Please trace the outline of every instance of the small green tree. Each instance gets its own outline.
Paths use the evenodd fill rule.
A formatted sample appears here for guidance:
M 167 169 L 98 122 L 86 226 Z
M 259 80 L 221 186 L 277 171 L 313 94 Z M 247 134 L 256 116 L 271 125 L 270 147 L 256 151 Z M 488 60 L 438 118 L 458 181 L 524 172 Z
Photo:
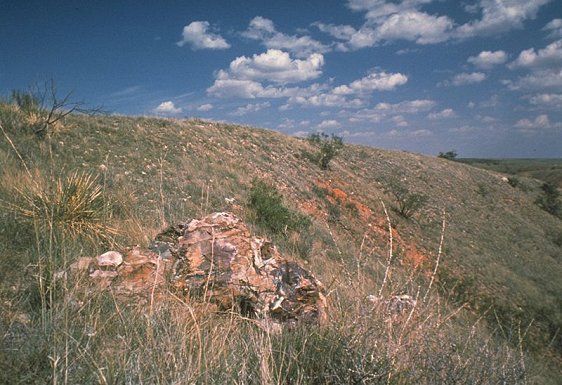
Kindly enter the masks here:
M 319 149 L 319 153 L 314 156 L 313 158 L 323 170 L 327 170 L 329 166 L 330 161 L 334 158 L 343 147 L 343 138 L 338 136 L 334 134 L 329 135 L 320 131 L 319 133 L 313 133 L 308 136 L 308 141 L 313 145 Z
M 443 158 L 449 160 L 456 160 L 456 159 L 458 155 L 456 151 L 455 150 L 451 150 L 444 153 L 443 152 L 439 152 L 438 156 L 439 158 Z
M 560 193 L 558 189 L 553 183 L 546 182 L 541 186 L 542 194 L 537 198 L 536 202 L 541 208 L 553 215 L 558 216 L 562 215 L 562 206 L 560 200 Z

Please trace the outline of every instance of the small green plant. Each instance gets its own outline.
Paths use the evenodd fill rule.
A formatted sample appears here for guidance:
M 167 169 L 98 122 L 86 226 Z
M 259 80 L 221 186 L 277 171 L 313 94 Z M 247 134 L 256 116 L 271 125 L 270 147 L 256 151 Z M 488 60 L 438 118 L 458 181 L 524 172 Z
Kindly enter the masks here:
M 480 196 L 485 197 L 489 195 L 489 191 L 487 187 L 484 183 L 478 183 L 477 185 L 478 189 L 477 191 Z
M 517 177 L 513 176 L 512 177 L 508 177 L 508 184 L 513 187 L 516 187 L 520 185 L 520 181 Z
M 338 203 L 333 204 L 329 202 L 328 203 L 327 207 L 328 215 L 328 222 L 333 223 L 335 223 L 339 221 L 341 216 L 341 211 L 338 205 Z
M 325 200 L 329 192 L 328 191 L 326 188 L 320 187 L 316 185 L 314 185 L 311 190 L 318 198 Z
M 327 170 L 331 161 L 343 147 L 343 138 L 333 134 L 331 136 L 325 133 L 322 132 L 309 135 L 308 140 L 311 144 L 318 148 L 318 154 L 307 154 L 307 157 L 319 165 L 323 170 Z
M 28 112 L 36 110 L 40 108 L 40 102 L 36 96 L 32 92 L 19 90 L 12 90 L 9 100 L 19 108 L 23 111 Z
M 311 224 L 311 220 L 307 217 L 286 207 L 283 203 L 283 197 L 275 187 L 262 180 L 254 179 L 249 194 L 248 206 L 253 212 L 255 218 L 255 222 L 275 234 L 287 234 L 288 231 L 300 231 L 308 229 Z
M 394 197 L 395 205 L 391 208 L 404 218 L 411 218 L 420 208 L 424 206 L 428 198 L 423 194 L 411 192 L 410 190 L 398 181 L 393 180 L 388 182 L 387 183 L 387 191 Z
M 555 185 L 546 181 L 541 187 L 542 193 L 537 199 L 535 203 L 544 210 L 553 215 L 558 216 L 562 215 L 562 206 L 560 200 L 560 193 Z
M 456 160 L 456 159 L 458 155 L 455 149 L 444 153 L 443 152 L 439 152 L 438 156 L 439 158 L 443 158 L 449 160 Z

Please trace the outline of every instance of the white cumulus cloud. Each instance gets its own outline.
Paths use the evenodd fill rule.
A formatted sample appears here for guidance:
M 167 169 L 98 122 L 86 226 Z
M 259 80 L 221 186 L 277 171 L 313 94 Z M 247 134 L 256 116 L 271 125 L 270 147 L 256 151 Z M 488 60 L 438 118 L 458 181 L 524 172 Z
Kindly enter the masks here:
M 528 101 L 533 105 L 549 108 L 553 108 L 562 109 L 562 94 L 544 93 L 546 94 L 539 94 L 532 96 Z
M 316 25 L 320 31 L 327 33 L 341 41 L 336 44 L 336 48 L 341 51 L 357 50 L 363 48 L 374 46 L 384 41 L 404 40 L 411 41 L 421 44 L 434 44 L 448 40 L 453 27 L 453 21 L 446 16 L 436 16 L 414 10 L 406 10 L 401 12 L 388 15 L 384 18 L 380 19 L 373 23 L 367 23 L 358 29 L 348 25 L 334 25 L 318 23 Z
M 299 82 L 316 78 L 321 75 L 324 62 L 324 58 L 322 54 L 315 53 L 303 60 L 297 59 L 292 59 L 288 53 L 277 49 L 270 49 L 264 53 L 250 57 L 242 56 L 234 59 L 230 64 L 228 72 L 220 71 L 218 79 L 230 78 L 244 80 L 260 81 L 264 80 L 277 83 L 286 83 Z
M 316 40 L 308 36 L 287 35 L 277 31 L 273 22 L 269 19 L 257 15 L 255 18 L 251 20 L 248 29 L 241 34 L 250 39 L 261 41 L 264 46 L 270 49 L 287 50 L 299 58 L 305 58 L 314 53 L 324 53 L 330 51 L 329 47 Z
M 158 114 L 169 115 L 177 114 L 183 111 L 181 108 L 177 108 L 172 101 L 166 101 L 161 103 L 153 110 L 153 111 Z
M 279 89 L 272 87 L 264 87 L 261 83 L 250 80 L 231 79 L 227 77 L 216 79 L 213 85 L 207 89 L 207 93 L 213 96 L 222 98 L 235 97 L 250 99 L 265 97 L 278 97 Z
M 448 40 L 453 24 L 452 20 L 446 16 L 436 16 L 413 10 L 409 10 L 403 12 L 390 15 L 386 20 L 377 27 L 376 32 L 377 39 L 382 40 L 404 40 L 413 41 L 419 44 L 433 44 Z
M 367 12 L 365 17 L 370 21 L 376 21 L 384 19 L 390 15 L 396 14 L 402 12 L 420 8 L 421 6 L 432 2 L 434 0 L 404 0 L 396 2 L 385 0 L 348 0 L 348 5 L 352 10 L 359 11 L 363 11 Z
M 329 34 L 337 39 L 344 40 L 348 40 L 358 31 L 351 26 L 347 25 L 337 25 L 327 24 L 318 22 L 312 24 L 315 26 L 321 31 Z
M 242 116 L 246 115 L 250 113 L 254 113 L 269 107 L 272 105 L 268 102 L 263 102 L 265 103 L 257 103 L 253 104 L 251 103 L 244 106 L 239 107 L 230 115 L 237 116 Z
M 479 68 L 484 69 L 489 69 L 496 65 L 502 64 L 507 61 L 507 54 L 502 49 L 497 51 L 484 51 L 480 52 L 477 56 L 472 56 L 468 58 L 468 62 Z
M 397 115 L 393 117 L 392 116 L 391 121 L 398 127 L 405 127 L 409 126 L 409 124 L 407 120 L 401 115 Z
M 392 104 L 394 103 L 381 102 L 375 105 L 374 107 L 366 109 L 362 109 L 352 114 L 350 118 L 351 120 L 356 122 L 360 121 L 379 122 L 386 118 L 404 114 L 415 114 L 428 111 L 436 106 L 436 101 L 428 99 L 417 99 Z
M 402 131 L 400 130 L 394 129 L 387 132 L 386 135 L 390 137 L 399 138 L 412 138 L 425 137 L 433 135 L 433 132 L 427 129 L 409 130 Z
M 519 129 L 519 131 L 529 134 L 533 134 L 546 131 L 554 130 L 559 131 L 562 127 L 562 123 L 558 122 L 551 122 L 549 116 L 545 114 L 542 114 L 535 117 L 535 119 L 522 119 L 516 122 L 515 127 Z
M 458 27 L 455 34 L 459 38 L 466 38 L 478 36 L 491 36 L 507 32 L 516 28 L 521 28 L 526 20 L 535 18 L 540 7 L 548 3 L 551 0 L 480 0 L 478 6 L 482 16 L 481 19 L 471 21 Z
M 341 125 L 338 121 L 334 120 L 323 120 L 323 121 L 319 123 L 316 127 L 320 130 L 335 129 L 341 127 Z
M 545 70 L 535 71 L 528 75 L 520 77 L 514 81 L 508 80 L 504 81 L 504 84 L 508 86 L 509 89 L 516 91 L 533 92 L 537 91 L 543 93 L 553 92 L 562 93 L 562 68 L 561 70 L 555 71 Z
M 197 107 L 197 111 L 206 112 L 211 110 L 215 107 L 211 104 L 207 104 L 209 103 L 205 104 L 204 104 Z
M 441 111 L 428 114 L 428 119 L 433 120 L 438 120 L 443 119 L 452 118 L 456 116 L 456 114 L 454 110 L 450 108 L 448 108 Z
M 516 60 L 510 64 L 510 68 L 530 68 L 534 69 L 545 68 L 562 68 L 562 39 L 549 44 L 543 49 L 536 50 L 533 48 L 527 49 L 521 52 Z
M 322 54 L 311 54 L 307 59 L 292 59 L 288 53 L 279 50 L 271 49 L 261 54 L 256 54 L 251 57 L 242 56 L 234 59 L 226 70 L 219 70 L 215 76 L 214 84 L 207 89 L 207 93 L 213 96 L 222 97 L 263 98 L 276 98 L 293 96 L 304 89 L 296 87 L 290 88 L 284 87 L 288 83 L 295 83 L 313 79 L 321 75 L 324 59 Z
M 193 49 L 225 49 L 230 48 L 230 44 L 228 44 L 224 38 L 217 34 L 209 32 L 210 23 L 206 21 L 194 21 L 184 27 L 182 33 L 182 40 L 176 43 L 180 47 L 187 44 L 191 45 Z
M 349 99 L 341 95 L 337 95 L 330 93 L 320 93 L 314 94 L 298 93 L 289 99 L 289 103 L 315 107 L 330 107 L 353 108 L 359 108 L 364 106 L 365 102 L 358 98 Z
M 562 39 L 552 43 L 541 49 L 530 48 L 522 51 L 518 56 L 516 60 L 509 64 L 509 68 L 514 69 L 521 69 L 529 71 L 529 74 L 520 77 L 515 80 L 506 80 L 503 82 L 510 90 L 540 92 L 539 93 L 562 93 Z
M 436 104 L 435 100 L 425 99 L 415 99 L 417 100 L 406 101 L 394 104 L 388 103 L 379 103 L 375 106 L 375 110 L 392 112 L 393 113 L 412 113 L 410 114 L 426 111 L 432 109 Z
M 543 29 L 544 31 L 548 31 L 549 33 L 548 37 L 553 38 L 562 38 L 562 19 L 558 18 L 554 19 L 547 24 Z
M 395 88 L 404 84 L 408 81 L 408 77 L 406 75 L 399 73 L 389 73 L 382 71 L 380 72 L 373 72 L 366 76 L 347 85 L 342 85 L 334 88 L 333 93 L 337 95 L 367 94 L 376 91 L 386 91 L 395 89 Z
M 433 44 L 455 39 L 464 39 L 485 36 L 492 36 L 522 27 L 525 21 L 535 18 L 540 8 L 552 0 L 478 0 L 476 4 L 465 5 L 464 9 L 476 17 L 462 25 L 457 25 L 448 15 L 430 14 L 421 9 L 435 0 L 404 0 L 400 1 L 382 0 L 348 0 L 347 5 L 352 10 L 365 13 L 366 22 L 358 29 L 348 26 L 318 25 L 320 30 L 330 34 L 336 38 L 344 41 L 335 45 L 341 50 L 354 50 L 375 45 L 384 41 L 403 40 L 413 41 L 419 44 Z M 558 22 L 554 21 L 547 28 L 552 34 L 559 30 L 557 26 Z
M 451 82 L 452 85 L 457 86 L 467 85 L 472 84 L 479 83 L 485 80 L 486 79 L 486 75 L 484 73 L 480 72 L 474 72 L 470 73 L 461 73 L 454 76 Z

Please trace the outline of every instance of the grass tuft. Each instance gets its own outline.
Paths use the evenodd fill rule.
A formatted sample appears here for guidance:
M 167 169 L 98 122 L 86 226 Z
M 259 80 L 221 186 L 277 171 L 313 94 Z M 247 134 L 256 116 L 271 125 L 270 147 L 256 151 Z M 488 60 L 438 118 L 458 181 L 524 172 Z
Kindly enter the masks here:
M 101 185 L 97 183 L 97 179 L 92 174 L 84 172 L 74 172 L 68 176 L 56 178 L 53 184 L 37 173 L 33 180 L 29 180 L 22 186 L 14 187 L 16 201 L 8 205 L 20 220 L 37 227 L 39 234 L 55 233 L 65 237 L 75 238 L 82 237 L 92 240 L 110 240 L 117 233 L 115 229 L 107 224 L 107 206 Z

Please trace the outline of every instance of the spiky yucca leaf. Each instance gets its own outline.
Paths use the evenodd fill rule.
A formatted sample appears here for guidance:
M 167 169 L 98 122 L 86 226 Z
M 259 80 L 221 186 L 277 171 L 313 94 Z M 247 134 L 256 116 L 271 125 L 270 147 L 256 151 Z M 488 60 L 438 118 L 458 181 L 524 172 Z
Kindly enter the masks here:
M 20 217 L 37 225 L 41 230 L 46 232 L 52 229 L 65 236 L 109 239 L 116 234 L 116 230 L 105 223 L 105 202 L 101 186 L 97 183 L 96 178 L 90 174 L 83 172 L 75 172 L 65 178 L 58 178 L 50 184 L 40 177 L 35 178 L 23 188 L 15 188 L 20 203 L 10 205 L 12 209 Z

